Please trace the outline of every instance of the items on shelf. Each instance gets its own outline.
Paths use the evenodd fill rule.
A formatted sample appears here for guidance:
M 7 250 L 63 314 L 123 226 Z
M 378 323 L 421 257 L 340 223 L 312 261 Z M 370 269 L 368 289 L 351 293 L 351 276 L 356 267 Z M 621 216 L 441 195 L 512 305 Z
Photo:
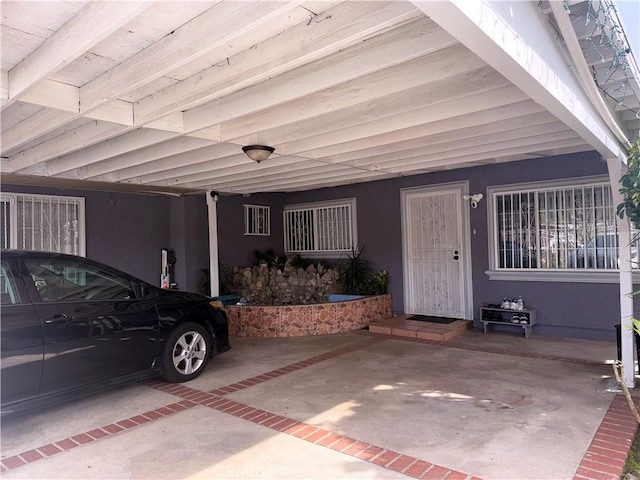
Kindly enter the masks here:
M 511 310 L 516 310 L 521 311 L 525 309 L 523 300 L 521 296 L 511 299 L 504 298 L 499 308 Z

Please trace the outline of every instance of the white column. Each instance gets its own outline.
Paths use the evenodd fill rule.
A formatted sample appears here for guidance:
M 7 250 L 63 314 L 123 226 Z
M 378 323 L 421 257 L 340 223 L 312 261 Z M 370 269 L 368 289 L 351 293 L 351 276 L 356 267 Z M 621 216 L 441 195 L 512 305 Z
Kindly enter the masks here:
M 218 250 L 217 208 L 218 193 L 207 189 L 206 194 L 206 199 L 208 210 L 209 251 L 210 259 L 210 295 L 214 297 L 219 295 L 219 274 L 218 261 L 219 257 Z
M 623 381 L 630 388 L 635 387 L 634 338 L 632 326 L 633 308 L 633 284 L 631 264 L 631 245 L 630 223 L 626 215 L 623 220 L 617 217 L 617 224 L 619 243 L 619 264 L 620 281 L 621 339 L 622 362 L 624 369 Z M 607 163 L 612 191 L 614 208 L 623 201 L 623 196 L 618 192 L 621 186 L 619 182 L 622 172 L 623 161 L 618 158 L 608 158 Z

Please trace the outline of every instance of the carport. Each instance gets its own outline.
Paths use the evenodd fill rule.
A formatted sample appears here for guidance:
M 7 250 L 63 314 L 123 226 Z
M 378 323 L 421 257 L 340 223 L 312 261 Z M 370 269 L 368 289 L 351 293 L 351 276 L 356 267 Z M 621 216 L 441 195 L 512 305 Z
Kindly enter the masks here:
M 590 2 L 571 2 L 566 10 L 557 2 L 279 2 L 90 2 L 4 2 L 2 26 L 2 183 L 174 194 L 208 193 L 212 294 L 216 294 L 218 255 L 215 195 L 249 195 L 258 192 L 296 192 L 482 165 L 491 165 L 593 150 L 607 163 L 615 203 L 619 203 L 618 181 L 630 139 L 637 135 L 639 121 L 622 108 L 622 95 L 631 109 L 638 107 L 638 71 L 634 60 L 629 62 L 628 88 L 622 93 L 604 67 L 600 71 L 582 48 L 581 9 L 590 8 Z M 620 243 L 620 315 L 624 327 L 633 313 L 630 259 L 628 220 L 617 220 Z M 628 385 L 633 386 L 633 339 L 631 330 L 623 328 L 623 357 Z M 259 164 L 247 158 L 240 147 L 257 144 L 276 148 L 272 156 Z M 592 75 L 615 102 L 607 106 L 592 82 Z M 625 35 L 613 32 L 608 39 L 627 47 Z M 618 56 L 598 53 L 608 68 Z M 564 42 L 555 40 L 560 31 Z

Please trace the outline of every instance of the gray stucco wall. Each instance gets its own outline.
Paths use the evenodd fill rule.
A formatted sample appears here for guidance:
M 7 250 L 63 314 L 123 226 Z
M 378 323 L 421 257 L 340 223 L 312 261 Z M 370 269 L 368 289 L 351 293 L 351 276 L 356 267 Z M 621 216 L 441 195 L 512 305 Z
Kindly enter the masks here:
M 372 261 L 376 269 L 387 269 L 391 276 L 390 290 L 394 311 L 403 312 L 402 239 L 400 189 L 468 180 L 471 193 L 486 192 L 488 186 L 606 174 L 606 165 L 595 152 L 578 154 L 455 170 L 290 194 L 255 194 L 248 197 L 220 195 L 217 202 L 220 262 L 232 266 L 246 266 L 254 261 L 254 251 L 272 249 L 277 255 L 283 252 L 283 205 L 355 197 L 357 202 L 358 237 L 360 246 L 366 245 L 366 257 Z M 208 268 L 208 237 L 206 200 L 204 194 L 181 197 L 168 197 L 46 188 L 3 186 L 4 191 L 82 196 L 86 198 L 87 256 L 112 265 L 155 284 L 159 282 L 161 248 L 173 248 L 177 258 L 174 279 L 182 290 L 198 291 L 202 268 Z M 504 297 L 523 296 L 527 306 L 537 310 L 539 323 L 534 329 L 535 334 L 597 339 L 615 339 L 614 325 L 619 323 L 619 284 L 499 281 L 490 280 L 485 273 L 488 267 L 487 201 L 482 201 L 477 209 L 471 210 L 472 276 L 475 315 L 483 303 L 497 303 Z M 271 206 L 271 236 L 244 236 L 244 204 Z
M 90 258 L 110 265 L 159 286 L 161 267 L 161 249 L 169 244 L 169 198 L 158 196 L 38 187 L 16 186 L 2 184 L 2 192 L 8 192 L 85 197 L 86 227 L 86 256 Z
M 273 250 L 275 254 L 283 254 L 283 227 L 282 212 L 285 198 L 284 194 L 275 193 L 273 194 L 255 194 L 247 197 L 239 195 L 232 196 L 220 195 L 217 205 L 219 238 L 219 248 L 220 262 L 230 266 L 244 266 L 251 265 L 254 261 L 254 250 L 260 251 Z M 244 235 L 244 205 L 271 206 L 271 236 L 256 236 Z
M 400 189 L 468 180 L 470 192 L 485 194 L 488 186 L 607 174 L 606 165 L 595 152 L 578 154 L 432 173 L 389 180 L 289 194 L 285 203 L 290 204 L 351 197 L 357 198 L 358 234 L 360 246 L 366 245 L 366 257 L 373 261 L 378 269 L 386 269 L 390 272 L 394 311 L 403 312 L 402 246 Z M 476 316 L 482 303 L 497 303 L 504 297 L 523 296 L 528 307 L 537 309 L 539 323 L 535 328 L 536 334 L 610 340 L 615 338 L 614 324 L 619 323 L 619 288 L 617 284 L 491 281 L 484 272 L 489 268 L 488 257 L 487 201 L 482 201 L 477 209 L 471 210 L 470 228 L 477 233 L 471 237 L 474 310 Z

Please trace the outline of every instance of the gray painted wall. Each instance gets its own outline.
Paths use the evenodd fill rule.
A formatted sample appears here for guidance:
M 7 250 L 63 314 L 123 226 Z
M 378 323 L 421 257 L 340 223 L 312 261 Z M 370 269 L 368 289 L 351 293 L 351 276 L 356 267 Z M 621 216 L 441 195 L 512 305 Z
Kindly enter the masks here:
M 85 197 L 86 223 L 86 256 L 90 258 L 110 265 L 159 286 L 161 267 L 161 249 L 170 244 L 169 231 L 169 198 L 160 196 L 78 190 L 24 186 L 3 185 L 2 192 L 8 192 Z
M 470 193 L 486 192 L 488 186 L 607 174 L 606 165 L 595 152 L 578 154 L 432 173 L 389 180 L 291 194 L 287 195 L 287 204 L 353 197 L 357 198 L 358 233 L 360 246 L 366 245 L 366 257 L 373 261 L 378 269 L 387 269 L 391 276 L 390 294 L 392 293 L 394 311 L 403 312 L 403 288 L 400 189 L 405 188 L 468 180 Z M 502 298 L 522 295 L 528 307 L 536 309 L 539 323 L 533 331 L 537 334 L 596 339 L 615 339 L 614 325 L 619 323 L 619 289 L 617 284 L 492 281 L 484 273 L 488 268 L 487 200 L 471 211 L 471 231 L 477 231 L 472 237 L 472 265 L 474 308 L 477 316 L 482 303 L 498 303 Z
M 249 197 L 221 195 L 217 203 L 220 262 L 232 266 L 244 266 L 253 263 L 255 250 L 273 250 L 277 255 L 283 252 L 282 212 L 284 204 L 290 204 L 355 197 L 357 202 L 358 235 L 360 246 L 366 245 L 366 257 L 372 261 L 376 269 L 386 269 L 390 272 L 394 311 L 403 312 L 402 251 L 400 189 L 468 180 L 471 193 L 486 192 L 487 187 L 505 184 L 607 174 L 606 166 L 595 152 L 439 172 L 395 179 L 287 194 L 256 194 Z M 3 186 L 4 191 L 82 196 L 86 197 L 87 227 L 87 256 L 109 264 L 156 284 L 160 281 L 160 248 L 173 248 L 177 258 L 174 278 L 182 289 L 198 292 L 202 268 L 208 268 L 208 244 L 207 209 L 204 194 L 178 198 L 88 191 Z M 528 307 L 537 309 L 539 323 L 534 330 L 535 334 L 597 339 L 615 339 L 614 325 L 619 323 L 619 289 L 617 284 L 492 281 L 484 273 L 488 268 L 487 200 L 471 211 L 472 249 L 472 276 L 475 313 L 484 302 L 497 303 L 504 297 L 522 295 Z M 271 206 L 271 236 L 244 236 L 244 204 Z

